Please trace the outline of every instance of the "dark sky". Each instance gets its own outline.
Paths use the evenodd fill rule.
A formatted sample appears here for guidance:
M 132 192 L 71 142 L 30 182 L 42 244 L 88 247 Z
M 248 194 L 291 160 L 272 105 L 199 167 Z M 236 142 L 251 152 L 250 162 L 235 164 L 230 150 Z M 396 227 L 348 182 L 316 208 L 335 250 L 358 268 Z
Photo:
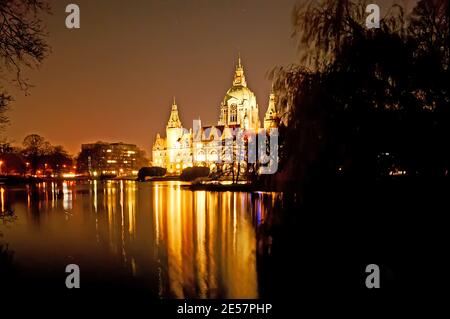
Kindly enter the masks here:
M 261 119 L 266 109 L 271 84 L 266 73 L 276 65 L 285 65 L 295 61 L 296 53 L 295 43 L 291 39 L 291 12 L 297 0 L 135 0 L 131 1 L 103 0 L 51 1 L 52 15 L 44 18 L 49 34 L 49 41 L 53 50 L 40 69 L 27 73 L 33 86 L 28 96 L 16 91 L 12 110 L 8 112 L 11 122 L 5 133 L 9 139 L 19 145 L 27 134 L 37 133 L 45 137 L 53 144 L 61 144 L 74 154 L 80 150 L 80 144 L 100 140 L 114 142 L 120 141 L 138 144 L 149 154 L 156 132 L 164 133 L 173 96 L 176 96 L 183 125 L 190 129 L 193 118 L 201 117 L 203 124 L 217 124 L 220 103 L 231 84 L 238 53 L 241 53 L 249 87 L 256 93 Z M 79 4 L 81 11 L 81 28 L 69 30 L 65 27 L 65 6 L 70 3 Z

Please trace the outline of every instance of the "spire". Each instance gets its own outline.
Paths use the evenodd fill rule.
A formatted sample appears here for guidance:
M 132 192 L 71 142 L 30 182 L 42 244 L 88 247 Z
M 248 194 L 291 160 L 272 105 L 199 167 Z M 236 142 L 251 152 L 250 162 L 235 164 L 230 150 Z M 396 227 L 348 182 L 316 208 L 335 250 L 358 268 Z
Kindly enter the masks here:
M 171 111 L 170 117 L 167 124 L 167 128 L 180 128 L 182 127 L 178 112 L 176 101 L 175 97 L 174 97 L 172 106 Z
M 247 85 L 245 78 L 244 69 L 242 65 L 240 53 L 238 55 L 238 63 L 236 67 L 233 83 L 233 86 L 242 86 L 246 87 Z
M 276 127 L 277 123 L 278 115 L 276 109 L 275 96 L 273 88 L 273 84 L 272 86 L 271 93 L 270 93 L 268 106 L 264 119 L 264 128 L 267 129 L 271 128 Z
M 175 96 L 173 97 L 172 110 L 177 109 L 176 100 Z
M 271 91 L 269 98 L 269 101 L 267 113 L 265 114 L 269 113 L 273 114 L 276 113 L 275 100 L 275 95 L 273 89 L 273 85 Z

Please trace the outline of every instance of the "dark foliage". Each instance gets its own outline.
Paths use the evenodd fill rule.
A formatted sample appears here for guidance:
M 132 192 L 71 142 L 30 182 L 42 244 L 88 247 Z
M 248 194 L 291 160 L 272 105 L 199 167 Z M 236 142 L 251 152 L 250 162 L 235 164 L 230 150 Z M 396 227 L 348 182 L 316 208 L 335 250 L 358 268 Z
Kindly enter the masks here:
M 190 167 L 183 169 L 181 176 L 180 174 L 180 179 L 184 181 L 192 181 L 198 178 L 205 177 L 209 176 L 210 170 L 208 167 Z
M 138 174 L 138 181 L 145 181 L 146 177 L 161 177 L 165 175 L 166 173 L 166 169 L 161 167 L 143 167 L 139 169 Z
M 66 152 L 62 146 L 53 146 L 41 136 L 34 134 L 30 135 L 26 136 L 23 142 L 23 148 L 21 152 L 26 160 L 29 164 L 32 173 L 35 174 L 38 169 L 51 169 L 58 174 L 65 166 L 70 167 L 72 164 L 72 157 Z
M 277 87 L 281 96 L 279 105 L 286 113 L 287 125 L 280 130 L 283 134 L 283 145 L 281 149 L 281 177 L 302 181 L 302 185 L 343 175 L 371 179 L 391 174 L 397 170 L 409 175 L 434 176 L 447 176 L 450 165 L 450 155 L 448 149 L 450 130 L 450 98 L 447 84 L 449 60 L 447 1 L 421 1 L 406 19 L 400 6 L 394 6 L 382 21 L 380 29 L 365 29 L 363 15 L 365 2 L 337 1 L 325 1 L 318 4 L 311 2 L 295 9 L 294 19 L 301 44 L 312 49 L 302 53 L 300 64 L 276 71 Z M 330 9 L 337 14 L 329 15 Z
M 30 85 L 28 81 L 23 75 L 23 68 L 38 68 L 50 50 L 46 40 L 47 34 L 43 24 L 39 17 L 42 12 L 49 13 L 49 7 L 46 0 L 0 0 L 0 104 L 0 127 L 9 120 L 5 115 L 9 103 L 12 99 L 5 89 L 11 82 L 15 82 L 21 90 L 27 92 Z

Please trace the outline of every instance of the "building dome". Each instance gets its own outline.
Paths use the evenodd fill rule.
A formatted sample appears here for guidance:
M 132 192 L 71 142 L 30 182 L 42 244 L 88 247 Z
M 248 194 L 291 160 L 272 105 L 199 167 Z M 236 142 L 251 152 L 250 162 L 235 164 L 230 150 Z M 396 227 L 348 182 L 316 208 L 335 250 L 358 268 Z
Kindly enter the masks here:
M 236 85 L 238 86 L 232 86 L 226 93 L 223 103 L 223 104 L 227 105 L 230 100 L 236 100 L 239 102 L 236 104 L 243 104 L 244 100 L 250 101 L 251 99 L 255 98 L 255 95 L 248 87 L 240 85 Z
M 258 108 L 255 94 L 248 88 L 243 68 L 240 57 L 239 57 L 234 76 L 232 87 L 227 91 L 222 103 L 221 104 L 221 112 L 218 124 L 221 125 L 239 125 L 242 127 L 248 127 L 256 129 L 259 127 Z M 246 117 L 246 121 L 244 123 L 244 117 Z M 250 125 L 243 125 L 247 123 Z

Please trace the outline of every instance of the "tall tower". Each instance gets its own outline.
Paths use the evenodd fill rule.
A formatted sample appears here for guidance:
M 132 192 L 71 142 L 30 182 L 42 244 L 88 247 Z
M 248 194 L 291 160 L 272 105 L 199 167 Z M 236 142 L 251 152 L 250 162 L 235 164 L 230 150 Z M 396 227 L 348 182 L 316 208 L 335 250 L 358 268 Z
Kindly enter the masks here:
M 180 122 L 178 111 L 176 101 L 174 96 L 174 98 L 170 116 L 166 127 L 167 129 L 172 128 L 181 128 L 181 120 Z
M 218 125 L 234 125 L 242 127 L 240 128 L 253 129 L 257 130 L 260 127 L 258 107 L 255 94 L 248 88 L 244 72 L 244 68 L 242 64 L 240 56 L 239 55 L 233 78 L 232 87 L 227 92 L 220 106 L 220 115 Z
M 272 90 L 269 97 L 269 101 L 268 108 L 264 117 L 264 129 L 269 130 L 267 129 L 276 128 L 278 125 L 278 115 L 275 106 L 275 95 L 273 92 L 273 88 Z
M 245 78 L 244 69 L 241 63 L 241 59 L 240 54 L 238 58 L 238 63 L 236 67 L 233 83 L 233 86 L 240 86 L 247 87 L 246 79 Z
M 181 122 L 179 117 L 178 110 L 175 98 L 174 98 L 169 119 L 166 127 L 167 149 L 169 164 L 169 171 L 170 169 L 171 163 L 176 163 L 179 161 L 180 153 L 181 146 L 180 141 L 183 135 L 183 130 Z

